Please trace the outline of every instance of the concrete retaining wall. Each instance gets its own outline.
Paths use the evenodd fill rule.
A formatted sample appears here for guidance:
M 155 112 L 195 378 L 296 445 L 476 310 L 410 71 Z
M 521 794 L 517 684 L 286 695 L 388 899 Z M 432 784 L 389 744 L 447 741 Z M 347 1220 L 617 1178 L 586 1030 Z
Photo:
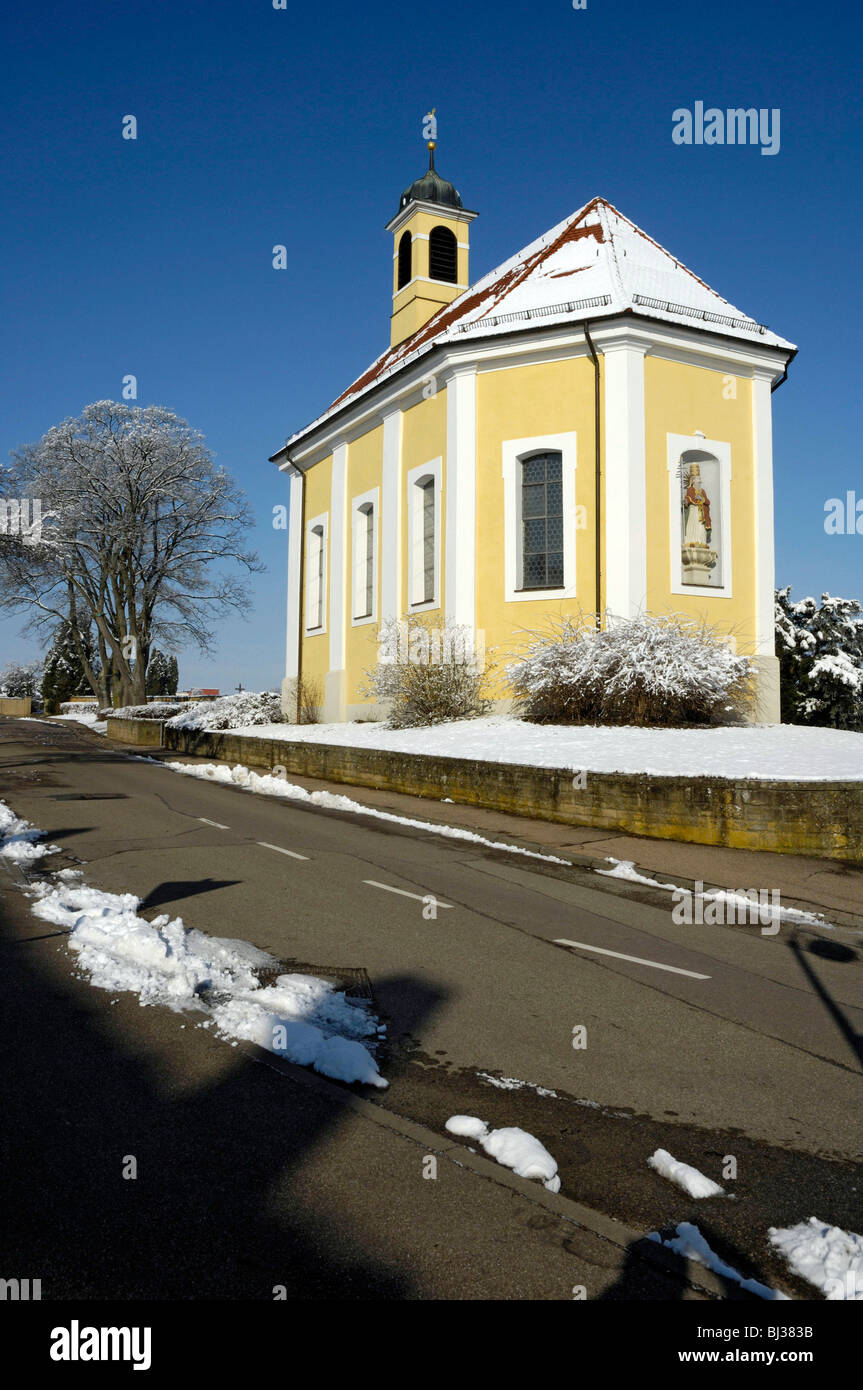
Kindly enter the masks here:
M 19 717 L 29 717 L 31 713 L 31 697 L 18 698 L 6 697 L 0 697 L 0 716 Z
M 165 722 L 154 719 L 134 719 L 109 716 L 107 722 L 107 735 L 119 742 L 141 746 L 158 747 L 163 746 Z
M 573 825 L 592 826 L 658 838 L 863 862 L 863 782 L 793 782 L 589 773 L 575 777 L 568 771 L 377 750 L 242 737 L 229 732 L 206 733 L 166 728 L 166 746 L 176 751 L 270 771 L 279 766 L 289 773 L 358 786 L 380 788 L 437 799 L 449 796 L 455 802 Z

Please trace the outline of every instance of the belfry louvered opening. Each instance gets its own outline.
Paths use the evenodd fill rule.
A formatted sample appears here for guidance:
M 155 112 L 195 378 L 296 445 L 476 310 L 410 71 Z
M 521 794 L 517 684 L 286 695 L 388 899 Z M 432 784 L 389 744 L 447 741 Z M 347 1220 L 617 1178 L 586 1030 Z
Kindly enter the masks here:
M 431 279 L 448 283 L 457 283 L 457 243 L 455 235 L 447 227 L 437 226 L 432 229 L 429 239 L 429 262 Z
M 399 241 L 398 248 L 398 271 L 397 288 L 400 289 L 410 282 L 411 276 L 412 246 L 412 237 L 410 232 L 405 231 Z

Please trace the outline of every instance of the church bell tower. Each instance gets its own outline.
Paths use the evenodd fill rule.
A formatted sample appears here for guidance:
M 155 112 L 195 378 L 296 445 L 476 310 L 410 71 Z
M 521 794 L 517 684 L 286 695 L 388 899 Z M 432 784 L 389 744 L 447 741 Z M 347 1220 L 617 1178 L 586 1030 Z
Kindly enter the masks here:
M 461 197 L 453 185 L 442 178 L 435 169 L 436 140 L 428 140 L 429 166 L 425 174 L 409 186 L 401 196 L 398 212 L 386 226 L 394 237 L 391 346 L 395 346 L 410 337 L 444 306 L 450 303 L 469 286 L 469 225 L 478 214 L 463 208 Z

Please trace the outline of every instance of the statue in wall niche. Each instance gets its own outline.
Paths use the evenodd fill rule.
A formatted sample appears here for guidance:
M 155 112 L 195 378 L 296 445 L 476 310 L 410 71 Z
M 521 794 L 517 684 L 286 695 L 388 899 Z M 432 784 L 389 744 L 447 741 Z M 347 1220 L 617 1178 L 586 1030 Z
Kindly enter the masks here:
M 690 469 L 683 501 L 685 517 L 684 538 L 685 544 L 708 545 L 711 539 L 712 527 L 710 512 L 710 500 L 702 485 L 699 465 L 693 464 Z
M 711 501 L 702 483 L 700 468 L 696 462 L 689 465 L 682 501 L 683 544 L 682 549 L 682 577 L 684 583 L 702 586 L 710 583 L 711 572 L 717 565 L 718 553 L 710 547 L 713 528 L 711 516 Z

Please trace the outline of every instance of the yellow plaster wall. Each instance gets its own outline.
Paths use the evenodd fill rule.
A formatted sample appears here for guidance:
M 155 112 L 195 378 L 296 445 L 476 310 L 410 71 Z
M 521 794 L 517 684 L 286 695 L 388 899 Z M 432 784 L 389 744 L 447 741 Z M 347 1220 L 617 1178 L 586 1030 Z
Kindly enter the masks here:
M 326 601 L 328 609 L 331 537 L 330 533 L 331 519 L 330 515 L 331 491 L 332 455 L 328 455 L 306 473 L 305 521 L 307 525 L 310 520 L 324 513 L 328 515 L 325 569 L 327 586 Z M 303 670 L 305 678 L 319 682 L 323 694 L 324 678 L 329 668 L 329 614 L 325 611 L 325 631 L 309 636 L 305 634 L 306 606 L 305 582 L 304 591 L 301 596 L 302 610 L 301 616 L 303 636 Z M 303 543 L 305 548 L 306 538 L 304 534 Z
M 676 611 L 698 619 L 704 618 L 735 636 L 740 652 L 754 651 L 756 613 L 755 590 L 756 539 L 754 521 L 754 475 L 751 414 L 751 381 L 718 371 L 647 356 L 645 362 L 646 492 L 647 532 L 647 604 L 649 611 Z M 731 449 L 731 598 L 671 593 L 667 433 L 693 435 L 699 429 L 707 438 L 728 443 Z
M 477 427 L 478 449 L 477 480 L 477 627 L 484 632 L 487 652 L 496 647 L 498 661 L 523 640 L 519 630 L 541 627 L 551 614 L 595 610 L 594 441 L 594 368 L 589 356 L 477 374 Z M 576 598 L 552 603 L 542 598 L 507 604 L 505 597 L 504 545 L 505 535 L 502 449 L 503 441 L 573 431 L 577 434 L 576 502 L 587 525 L 576 532 Z M 496 695 L 505 694 L 503 676 L 498 673 Z
M 360 693 L 365 681 L 365 671 L 375 665 L 377 654 L 377 636 L 378 620 L 353 626 L 353 568 L 352 539 L 353 499 L 374 488 L 382 489 L 383 427 L 379 425 L 348 445 L 347 522 L 346 531 L 348 552 L 345 558 L 345 585 L 344 606 L 346 626 L 346 701 L 348 705 L 365 702 L 366 697 Z M 378 528 L 376 548 L 377 583 L 377 604 L 380 609 L 382 540 L 380 531 L 381 517 L 381 496 L 379 492 L 375 523 Z
M 447 216 L 444 209 L 434 215 L 418 209 L 394 235 L 393 280 L 393 303 L 391 329 L 391 345 L 401 342 L 419 328 L 444 305 L 453 301 L 469 284 L 469 224 Z M 429 284 L 429 235 L 434 226 L 444 225 L 453 232 L 458 243 L 457 256 L 458 285 L 436 281 Z M 398 246 L 406 230 L 412 234 L 412 280 L 402 290 L 398 291 Z M 414 278 L 419 277 L 426 277 L 418 282 Z
M 549 616 L 595 609 L 594 428 L 594 371 L 590 357 L 477 373 L 477 627 L 484 632 L 487 650 L 496 649 L 499 662 L 523 640 L 519 630 L 543 627 Z M 645 402 L 647 501 L 647 607 L 652 611 L 674 611 L 709 620 L 735 636 L 741 652 L 752 648 L 755 625 L 755 578 L 754 491 L 751 421 L 751 385 L 747 378 L 735 378 L 736 396 L 729 396 L 727 374 L 647 356 L 645 360 Z M 577 433 L 576 504 L 586 525 L 576 533 L 576 598 L 552 603 L 541 598 L 511 604 L 505 601 L 503 441 L 570 431 Z M 667 433 L 694 435 L 696 430 L 731 445 L 732 598 L 670 593 Z M 442 457 L 440 608 L 428 611 L 432 622 L 445 613 L 446 519 L 446 387 L 436 393 L 405 410 L 402 426 L 400 615 L 408 613 L 408 505 L 406 479 L 409 470 Z M 350 553 L 352 498 L 382 484 L 383 428 L 379 425 L 349 445 L 347 501 L 349 553 L 345 556 L 346 704 L 369 703 L 361 689 L 377 655 L 377 622 L 354 627 L 351 623 L 353 558 Z M 306 520 L 330 510 L 332 455 L 307 472 Z M 304 638 L 304 670 L 322 682 L 329 665 L 329 618 L 325 634 Z M 381 595 L 383 536 L 378 534 L 378 607 Z M 327 580 L 329 597 L 332 539 L 328 531 Z M 505 681 L 499 671 L 494 695 L 505 695 Z

